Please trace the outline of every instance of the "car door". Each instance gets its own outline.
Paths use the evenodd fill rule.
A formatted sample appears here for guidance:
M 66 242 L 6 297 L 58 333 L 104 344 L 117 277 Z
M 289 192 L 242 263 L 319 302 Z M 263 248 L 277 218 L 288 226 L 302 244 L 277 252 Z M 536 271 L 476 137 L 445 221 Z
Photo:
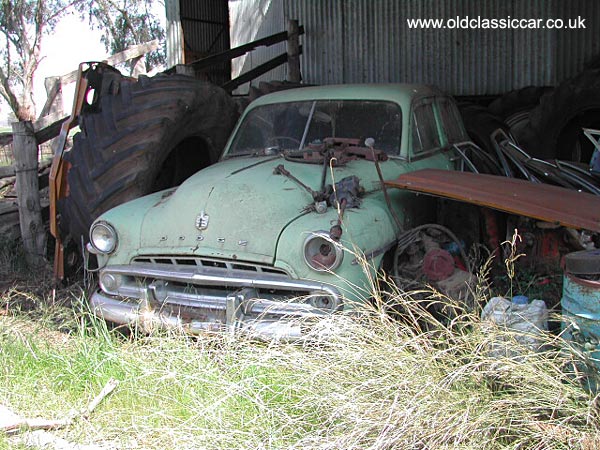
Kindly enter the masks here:
M 447 140 L 444 131 L 435 96 L 419 99 L 413 103 L 411 112 L 410 121 L 409 158 L 411 170 L 418 170 L 426 167 L 445 169 L 451 169 L 453 168 L 447 154 L 443 151 L 447 145 Z

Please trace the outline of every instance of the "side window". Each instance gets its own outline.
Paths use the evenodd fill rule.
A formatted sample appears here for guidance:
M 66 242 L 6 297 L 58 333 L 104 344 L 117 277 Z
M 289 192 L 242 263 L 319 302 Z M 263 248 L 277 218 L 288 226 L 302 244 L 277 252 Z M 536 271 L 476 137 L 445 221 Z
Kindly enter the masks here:
M 412 137 L 413 151 L 415 154 L 436 148 L 441 147 L 437 125 L 433 108 L 433 103 L 429 101 L 417 105 L 413 111 L 413 118 Z
M 469 140 L 463 125 L 462 118 L 458 109 L 454 103 L 448 99 L 441 99 L 439 102 L 439 110 L 445 134 L 449 144 L 452 144 L 462 142 Z

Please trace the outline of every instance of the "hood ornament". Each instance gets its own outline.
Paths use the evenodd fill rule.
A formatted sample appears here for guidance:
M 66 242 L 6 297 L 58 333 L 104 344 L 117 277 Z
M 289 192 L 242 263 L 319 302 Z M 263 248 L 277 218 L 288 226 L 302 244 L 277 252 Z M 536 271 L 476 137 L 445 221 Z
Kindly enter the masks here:
M 198 230 L 204 230 L 208 227 L 209 221 L 209 215 L 204 212 L 206 211 L 202 210 L 198 216 L 197 216 L 195 221 L 195 225 Z

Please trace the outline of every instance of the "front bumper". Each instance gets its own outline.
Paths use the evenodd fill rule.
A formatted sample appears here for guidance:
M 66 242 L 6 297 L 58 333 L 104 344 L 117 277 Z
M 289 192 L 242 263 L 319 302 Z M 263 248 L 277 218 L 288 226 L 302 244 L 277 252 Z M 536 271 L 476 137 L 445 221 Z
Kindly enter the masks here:
M 260 270 L 252 272 L 233 268 L 229 264 L 222 267 L 175 266 L 168 264 L 135 263 L 130 265 L 108 266 L 100 272 L 100 289 L 92 295 L 91 302 L 94 313 L 114 323 L 136 325 L 148 330 L 156 328 L 176 328 L 194 334 L 206 331 L 241 330 L 266 339 L 294 339 L 306 335 L 311 320 L 325 317 L 342 308 L 341 296 L 334 287 L 320 283 L 293 279 L 282 273 L 267 272 Z

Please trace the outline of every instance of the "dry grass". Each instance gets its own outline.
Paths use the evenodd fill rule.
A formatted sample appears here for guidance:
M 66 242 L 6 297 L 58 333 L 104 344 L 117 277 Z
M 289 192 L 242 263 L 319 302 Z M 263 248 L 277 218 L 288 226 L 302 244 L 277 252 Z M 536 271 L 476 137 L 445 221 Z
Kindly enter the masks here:
M 52 418 L 86 404 L 111 377 L 121 381 L 116 391 L 101 404 L 91 417 L 57 433 L 69 440 L 82 443 L 100 443 L 117 448 L 162 449 L 166 448 L 317 449 L 477 448 L 588 449 L 600 448 L 597 399 L 582 387 L 580 356 L 557 336 L 543 336 L 544 351 L 536 353 L 520 347 L 509 332 L 479 321 L 478 314 L 464 311 L 462 306 L 436 293 L 429 293 L 429 301 L 438 303 L 435 317 L 423 305 L 424 291 L 415 296 L 392 291 L 375 297 L 387 299 L 355 313 L 335 316 L 318 324 L 308 339 L 291 344 L 258 342 L 247 337 L 218 334 L 193 338 L 175 333 L 125 337 L 110 331 L 86 313 L 85 300 L 77 291 L 70 292 L 70 304 L 78 305 L 75 310 L 51 303 L 51 296 L 30 300 L 45 307 L 43 317 L 19 312 L 0 317 L 0 401 L 23 415 Z M 519 351 L 503 357 L 493 357 L 491 350 L 500 341 L 509 343 L 510 349 Z M 488 298 L 484 271 L 477 295 Z M 15 301 L 15 290 L 2 296 L 3 306 Z M 0 438 L 0 448 L 18 445 L 16 441 Z

